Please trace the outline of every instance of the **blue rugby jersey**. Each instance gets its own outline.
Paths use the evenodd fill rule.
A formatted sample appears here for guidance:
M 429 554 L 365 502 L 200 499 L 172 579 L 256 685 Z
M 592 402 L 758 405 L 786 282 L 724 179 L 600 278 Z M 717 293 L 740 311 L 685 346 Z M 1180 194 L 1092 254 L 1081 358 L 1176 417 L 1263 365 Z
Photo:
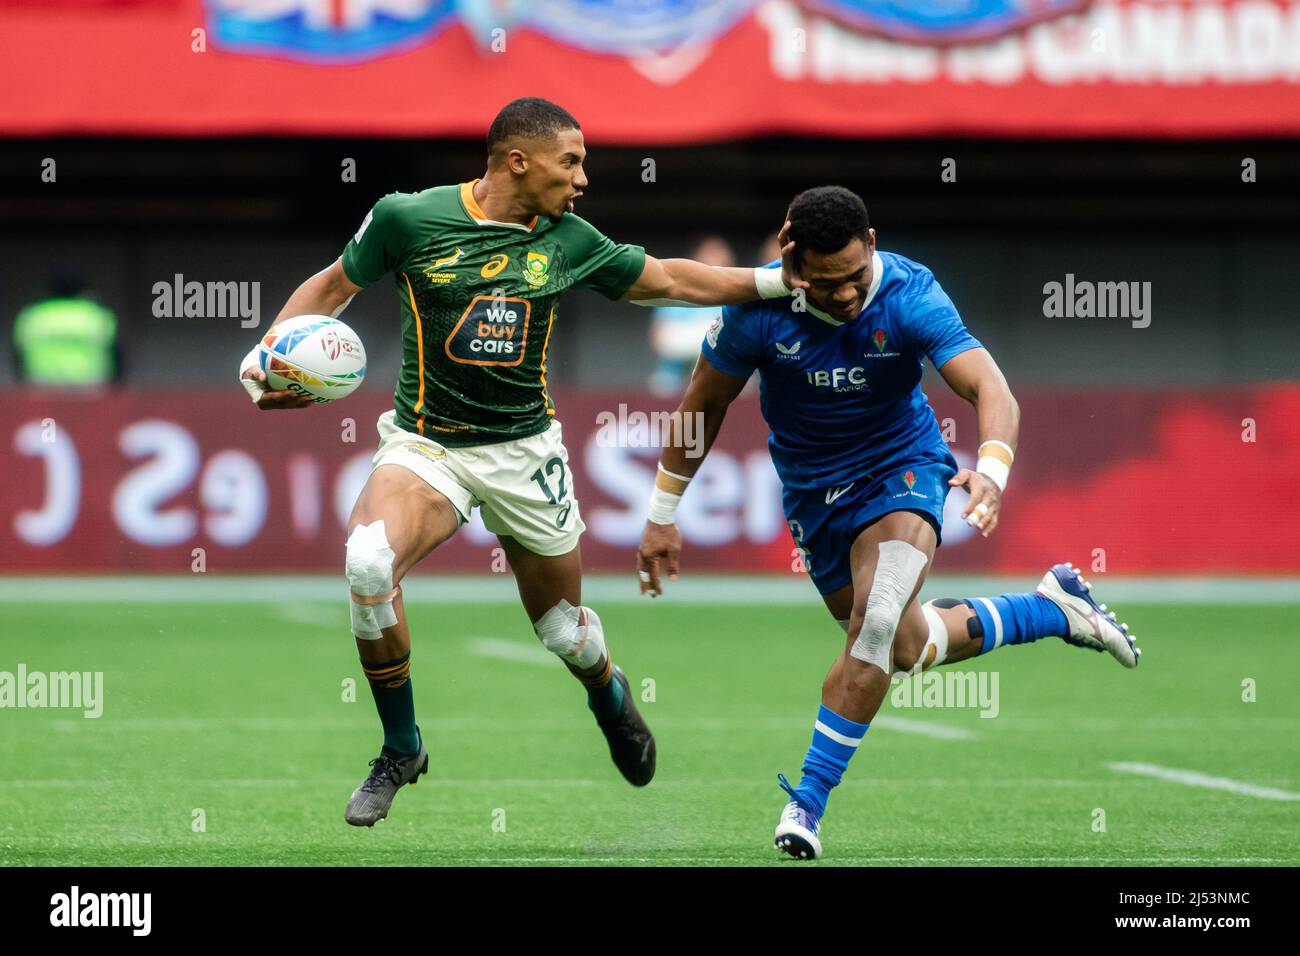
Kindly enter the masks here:
M 759 369 L 761 411 L 771 431 L 769 446 L 773 463 L 786 488 L 800 490 L 832 487 L 949 453 L 920 383 L 925 356 L 937 369 L 959 353 L 982 346 L 965 328 L 958 312 L 929 269 L 902 256 L 879 251 L 873 256 L 873 277 L 864 308 L 855 321 L 841 322 L 812 309 L 796 313 L 793 298 L 768 299 L 725 308 L 704 339 L 702 354 L 717 370 L 744 379 Z

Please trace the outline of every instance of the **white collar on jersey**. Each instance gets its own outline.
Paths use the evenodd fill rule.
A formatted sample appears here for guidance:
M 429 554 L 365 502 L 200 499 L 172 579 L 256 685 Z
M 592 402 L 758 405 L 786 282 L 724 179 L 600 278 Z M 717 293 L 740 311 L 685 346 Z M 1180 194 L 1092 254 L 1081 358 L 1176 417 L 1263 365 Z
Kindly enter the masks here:
M 883 275 L 883 263 L 877 251 L 872 253 L 872 265 L 873 277 L 862 308 L 859 312 L 859 316 L 868 308 L 879 288 Z M 835 326 L 841 326 L 845 323 L 816 308 L 809 303 L 807 307 L 807 311 L 823 321 Z

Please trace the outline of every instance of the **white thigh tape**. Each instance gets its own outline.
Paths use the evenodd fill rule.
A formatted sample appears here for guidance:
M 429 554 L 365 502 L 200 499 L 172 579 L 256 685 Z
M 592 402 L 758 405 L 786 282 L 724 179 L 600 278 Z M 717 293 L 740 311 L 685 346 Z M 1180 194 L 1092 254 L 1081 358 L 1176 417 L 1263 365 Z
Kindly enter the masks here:
M 884 673 L 889 674 L 892 643 L 902 612 L 927 562 L 925 554 L 906 542 L 893 540 L 880 543 L 876 570 L 861 629 L 850 651 L 851 656 L 880 668 Z

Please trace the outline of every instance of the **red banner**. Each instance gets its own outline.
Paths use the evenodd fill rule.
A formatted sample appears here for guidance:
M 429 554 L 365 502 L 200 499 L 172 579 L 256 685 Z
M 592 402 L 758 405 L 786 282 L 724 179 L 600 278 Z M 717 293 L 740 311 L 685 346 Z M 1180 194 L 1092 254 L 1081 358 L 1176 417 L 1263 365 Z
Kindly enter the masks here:
M 367 473 L 376 442 L 374 419 L 388 404 L 372 393 L 301 412 L 260 413 L 235 392 L 124 392 L 94 398 L 9 392 L 0 413 L 0 434 L 11 449 L 0 494 L 0 572 L 111 571 L 185 572 L 201 562 L 206 572 L 342 571 L 346 518 Z M 951 494 L 937 566 L 942 571 L 1033 573 L 1064 559 L 1120 574 L 1179 572 L 1300 573 L 1300 513 L 1289 507 L 1291 485 L 1300 470 L 1300 386 L 1278 386 L 1211 391 L 1017 392 L 1023 415 L 1021 443 L 998 530 L 989 540 L 974 535 L 958 518 L 964 494 Z M 668 410 L 646 395 L 560 395 L 556 399 L 587 533 L 582 540 L 585 565 L 593 570 L 628 570 L 642 528 L 661 440 L 651 414 Z M 686 545 L 683 565 L 694 570 L 790 570 L 795 556 L 755 399 L 739 399 L 678 513 Z M 420 567 L 484 573 L 491 569 L 496 541 L 475 519 Z M 961 465 L 973 464 L 977 439 L 971 406 L 948 394 L 936 396 L 936 413 Z
M 446 0 L 175 0 L 166 3 L 92 4 L 56 12 L 30 4 L 0 6 L 0 32 L 7 52 L 0 60 L 0 135 L 98 134 L 180 135 L 283 134 L 481 137 L 497 108 L 516 95 L 541 95 L 562 103 L 578 117 L 594 142 L 680 143 L 769 134 L 864 136 L 929 135 L 1210 137 L 1300 135 L 1300 0 L 1080 0 L 1061 6 L 1042 0 L 989 39 L 986 24 L 917 36 L 880 19 L 871 0 L 808 3 L 780 0 L 731 4 L 706 28 L 664 39 L 665 49 L 643 49 L 634 36 L 620 41 L 617 21 L 583 32 L 581 18 L 600 5 L 570 0 L 528 4 L 453 4 Z M 494 27 L 497 8 L 537 9 L 532 18 Z M 974 34 L 979 42 L 948 42 Z

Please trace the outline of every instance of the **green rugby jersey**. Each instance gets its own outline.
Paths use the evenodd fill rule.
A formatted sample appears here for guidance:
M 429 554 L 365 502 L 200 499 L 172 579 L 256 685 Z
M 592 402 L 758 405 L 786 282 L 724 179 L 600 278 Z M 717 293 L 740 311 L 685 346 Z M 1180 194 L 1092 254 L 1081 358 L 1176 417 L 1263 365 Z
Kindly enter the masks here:
M 366 287 L 392 271 L 402 314 L 403 360 L 394 395 L 397 425 L 451 447 L 491 443 L 532 436 L 548 428 L 555 411 L 546 384 L 546 353 L 561 293 L 573 286 L 589 287 L 611 299 L 619 299 L 640 275 L 646 258 L 643 247 L 614 243 L 582 218 L 566 212 L 558 222 L 539 216 L 526 226 L 488 220 L 472 196 L 475 181 L 457 186 L 439 186 L 416 193 L 393 193 L 379 199 L 341 255 L 344 272 L 357 285 Z

